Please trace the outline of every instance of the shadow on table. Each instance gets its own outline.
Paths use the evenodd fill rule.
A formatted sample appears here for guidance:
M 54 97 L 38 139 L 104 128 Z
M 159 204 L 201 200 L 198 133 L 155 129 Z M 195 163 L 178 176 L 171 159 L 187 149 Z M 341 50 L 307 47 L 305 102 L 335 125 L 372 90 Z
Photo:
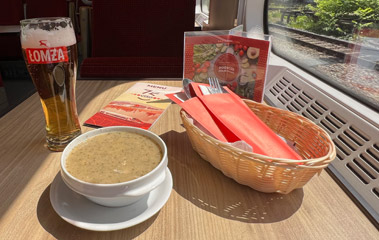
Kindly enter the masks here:
M 49 195 L 50 191 L 50 184 L 42 194 L 39 200 L 37 207 L 37 216 L 40 223 L 43 228 L 53 236 L 57 239 L 83 239 L 81 238 L 90 239 L 112 239 L 113 237 L 123 239 L 133 239 L 141 234 L 154 223 L 159 213 L 159 212 L 149 219 L 139 224 L 129 228 L 115 231 L 100 232 L 87 230 L 76 227 L 63 220 L 54 210 L 51 204 Z
M 302 202 L 304 193 L 302 189 L 297 189 L 286 195 L 275 193 L 263 193 L 256 191 L 249 187 L 240 184 L 232 179 L 227 177 L 220 171 L 204 160 L 193 150 L 186 132 L 181 133 L 170 131 L 161 136 L 167 144 L 169 156 L 169 167 L 172 173 L 174 182 L 174 188 L 176 192 L 198 207 L 219 216 L 233 220 L 250 223 L 269 223 L 281 221 L 288 218 L 298 210 Z
M 28 107 L 23 108 L 23 112 L 15 109 L 1 118 L 7 118 L 9 125 L 0 128 L 3 137 L 17 132 L 14 136 L 22 136 L 18 138 L 5 138 L 1 140 L 1 146 L 0 151 L 1 159 L 0 164 L 1 174 L 5 174 L 6 178 L 1 179 L 0 188 L 11 185 L 14 186 L 12 193 L 0 196 L 1 207 L 0 210 L 0 220 L 3 215 L 12 205 L 24 188 L 35 174 L 47 158 L 57 154 L 47 149 L 45 137 L 46 133 L 45 126 L 41 104 L 38 97 L 36 95 L 25 101 Z M 129 81 L 104 81 L 99 84 L 94 84 L 98 87 L 90 87 L 93 81 L 89 81 L 85 84 L 79 83 L 77 88 L 78 106 L 79 115 L 91 101 L 96 97 L 109 89 L 118 85 L 127 83 Z M 25 149 L 29 149 L 33 155 L 33 160 L 25 154 Z M 4 128 L 10 132 L 2 132 Z M 17 184 L 14 183 L 14 179 L 18 179 Z M 21 172 L 22 178 L 19 177 Z M 21 82 L 19 85 L 22 86 Z

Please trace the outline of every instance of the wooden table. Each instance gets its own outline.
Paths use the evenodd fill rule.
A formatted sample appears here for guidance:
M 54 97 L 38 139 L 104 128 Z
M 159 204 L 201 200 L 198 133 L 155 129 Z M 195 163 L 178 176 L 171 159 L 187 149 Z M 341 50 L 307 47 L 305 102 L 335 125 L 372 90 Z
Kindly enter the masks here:
M 59 172 L 61 153 L 51 152 L 44 146 L 45 138 L 44 121 L 38 95 L 35 94 L 0 119 L 0 239 L 158 239 L 281 239 L 379 239 L 378 231 L 362 212 L 324 170 L 319 177 L 315 176 L 304 188 L 296 190 L 287 195 L 261 193 L 239 184 L 225 176 L 219 171 L 203 160 L 193 151 L 179 116 L 180 106 L 172 104 L 152 130 L 163 138 L 168 148 L 169 167 L 173 177 L 174 185 L 170 198 L 164 207 L 152 218 L 131 228 L 109 232 L 97 232 L 80 229 L 62 220 L 52 208 L 49 197 L 50 184 Z M 124 81 L 83 81 L 77 81 L 77 104 L 81 122 L 85 121 L 102 107 L 115 98 L 135 83 Z M 181 81 L 163 81 L 153 80 L 158 84 L 181 86 Z M 83 127 L 84 133 L 92 128 Z

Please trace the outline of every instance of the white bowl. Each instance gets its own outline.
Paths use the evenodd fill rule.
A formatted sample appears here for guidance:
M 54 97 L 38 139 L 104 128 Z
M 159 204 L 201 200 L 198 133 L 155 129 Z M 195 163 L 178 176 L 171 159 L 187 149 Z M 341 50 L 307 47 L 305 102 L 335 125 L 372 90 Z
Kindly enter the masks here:
M 61 158 L 61 172 L 62 178 L 66 185 L 74 191 L 84 196 L 95 203 L 105 206 L 112 207 L 117 207 L 129 205 L 137 201 L 161 184 L 164 180 L 166 176 L 166 170 L 168 161 L 167 156 L 167 147 L 163 140 L 157 135 L 149 131 L 133 127 L 128 127 L 119 126 L 115 127 L 107 127 L 94 130 L 85 133 L 70 142 L 63 152 Z M 103 133 L 116 131 L 123 131 L 137 133 L 148 137 L 154 141 L 160 146 L 163 156 L 161 161 L 156 168 L 145 175 L 136 179 L 129 181 L 120 183 L 108 184 L 98 184 L 90 183 L 77 179 L 68 172 L 66 168 L 66 160 L 71 150 L 80 143 L 93 136 Z

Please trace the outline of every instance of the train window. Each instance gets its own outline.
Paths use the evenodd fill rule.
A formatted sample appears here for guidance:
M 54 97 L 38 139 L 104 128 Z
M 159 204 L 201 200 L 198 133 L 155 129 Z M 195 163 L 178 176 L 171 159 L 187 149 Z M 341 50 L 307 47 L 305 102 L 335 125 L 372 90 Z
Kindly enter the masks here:
M 196 0 L 196 4 L 195 13 L 196 17 L 195 18 L 196 25 L 201 26 L 202 26 L 209 23 L 208 21 L 209 17 L 209 12 L 210 0 Z
M 269 34 L 273 35 L 273 43 L 272 48 L 274 53 L 288 60 L 349 95 L 357 99 L 366 105 L 376 110 L 379 110 L 379 1 L 375 0 L 268 0 L 268 12 L 267 17 Z
M 201 2 L 201 9 L 204 14 L 209 15 L 209 10 L 210 0 L 200 0 Z

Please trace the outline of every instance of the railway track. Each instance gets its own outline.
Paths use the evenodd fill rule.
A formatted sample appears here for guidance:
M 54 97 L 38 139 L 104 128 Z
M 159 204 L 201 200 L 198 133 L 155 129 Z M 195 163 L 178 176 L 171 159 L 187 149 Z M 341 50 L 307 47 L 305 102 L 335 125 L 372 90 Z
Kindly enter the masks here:
M 336 57 L 341 60 L 341 62 L 359 62 L 369 68 L 379 70 L 379 44 L 377 43 L 371 44 L 371 46 L 363 45 L 347 41 L 325 36 L 321 35 L 276 24 L 269 24 L 269 32 L 273 37 L 282 39 L 287 41 L 314 49 Z

